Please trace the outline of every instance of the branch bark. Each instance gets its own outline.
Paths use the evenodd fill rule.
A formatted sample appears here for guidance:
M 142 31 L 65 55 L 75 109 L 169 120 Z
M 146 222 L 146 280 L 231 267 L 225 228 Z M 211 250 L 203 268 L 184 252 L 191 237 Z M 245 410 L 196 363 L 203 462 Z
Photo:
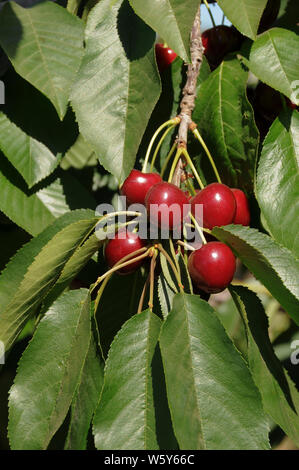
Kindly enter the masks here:
M 180 104 L 180 112 L 179 116 L 181 120 L 179 127 L 177 141 L 179 147 L 187 147 L 188 130 L 192 122 L 192 114 L 195 104 L 197 81 L 203 59 L 204 48 L 203 48 L 200 31 L 200 4 L 192 27 L 190 42 L 191 62 L 188 66 L 187 75 L 187 79 L 182 93 L 183 97 Z M 183 161 L 180 159 L 175 170 L 172 182 L 178 186 L 180 185 L 181 177 L 183 173 Z

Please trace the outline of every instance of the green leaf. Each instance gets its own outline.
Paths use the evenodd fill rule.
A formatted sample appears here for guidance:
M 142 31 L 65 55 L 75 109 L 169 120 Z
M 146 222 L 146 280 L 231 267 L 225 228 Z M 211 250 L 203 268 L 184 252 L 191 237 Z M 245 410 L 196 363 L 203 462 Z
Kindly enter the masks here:
M 79 68 L 83 53 L 83 22 L 60 6 L 50 1 L 40 3 L 29 8 L 24 8 L 13 2 L 9 2 L 4 5 L 0 15 L 0 43 L 11 61 L 17 73 L 46 95 L 55 107 L 61 120 L 65 115 L 70 92 L 76 74 Z
M 166 279 L 163 273 L 160 274 L 158 281 L 158 296 L 162 314 L 164 318 L 166 318 L 171 310 L 172 306 L 173 299 L 175 295 L 176 291 L 173 291 L 169 286 L 169 284 Z
M 55 220 L 52 224 L 36 237 L 32 239 L 21 248 L 11 259 L 5 268 L 1 273 L 0 280 L 1 312 L 5 309 L 6 305 L 11 301 L 12 293 L 17 291 L 26 272 L 29 267 L 33 262 L 36 257 L 43 248 L 58 232 L 62 231 L 65 227 L 81 220 L 91 219 L 94 215 L 93 211 L 83 210 L 76 210 L 68 213 Z M 1 322 L 1 313 L 0 315 L 0 324 Z
M 57 166 L 59 162 L 59 158 L 56 158 L 45 145 L 29 136 L 20 129 L 7 118 L 6 115 L 0 112 L 0 148 L 7 158 L 22 176 L 30 188 L 43 179 L 51 174 Z
M 227 17 L 238 30 L 243 34 L 254 40 L 256 37 L 259 25 L 262 15 L 267 3 L 267 0 L 218 0 L 219 5 Z
M 21 282 L 18 289 L 4 309 L 0 309 L 0 339 L 4 343 L 6 350 L 9 350 L 32 313 L 37 308 L 54 285 L 59 277 L 64 266 L 68 260 L 89 234 L 95 226 L 97 219 L 92 218 L 72 223 L 59 232 L 44 246 L 30 265 Z
M 89 348 L 81 374 L 77 390 L 71 406 L 71 415 L 69 428 L 65 446 L 65 450 L 84 450 L 86 449 L 88 433 L 93 415 L 99 400 L 100 394 L 103 384 L 103 379 L 104 373 L 103 366 L 96 352 L 96 347 L 93 336 L 91 337 Z
M 275 354 L 268 335 L 268 320 L 261 302 L 255 294 L 246 288 L 239 286 L 231 286 L 230 289 L 234 299 L 246 326 L 248 342 L 248 359 L 250 368 L 255 382 L 259 389 L 262 396 L 264 408 L 271 417 L 296 444 L 299 445 L 299 419 L 298 415 L 299 407 L 299 396 L 298 392 L 286 373 Z
M 256 190 L 257 197 L 267 229 L 277 241 L 293 252 L 297 258 L 299 255 L 299 220 L 298 216 L 299 206 L 299 148 L 298 144 L 299 140 L 299 114 L 295 110 L 294 112 L 288 111 L 280 115 L 272 125 L 268 134 L 264 142 L 257 173 Z
M 151 370 L 151 363 L 159 335 L 161 322 L 157 316 L 147 310 L 133 317 L 126 322 L 114 340 L 111 346 L 105 368 L 104 385 L 101 398 L 94 417 L 93 429 L 96 448 L 103 450 L 111 449 L 118 450 L 150 450 L 158 448 L 156 439 Z
M 198 126 L 200 132 L 213 157 L 224 182 L 233 187 L 242 187 L 246 189 L 251 189 L 253 182 L 253 174 L 259 139 L 258 132 L 254 120 L 253 111 L 246 95 L 246 88 L 248 76 L 248 72 L 240 63 L 237 58 L 230 57 L 224 60 L 210 75 L 202 84 L 198 93 L 193 114 L 193 119 Z M 205 153 L 202 159 L 204 165 L 210 169 Z
M 97 159 L 95 154 L 93 150 L 89 144 L 85 141 L 81 134 L 79 134 L 78 138 L 72 146 L 67 152 L 64 156 L 61 161 L 61 167 L 65 170 L 69 169 L 70 167 L 78 169 L 82 169 L 86 166 L 95 166 L 97 163 Z
M 248 50 L 243 49 L 244 60 L 246 64 L 254 75 L 256 75 L 262 81 L 271 87 L 279 91 L 291 99 L 296 87 L 298 88 L 299 65 L 299 37 L 294 32 L 280 28 L 272 28 L 258 36 L 257 40 L 251 44 Z
M 173 308 L 163 325 L 160 337 L 160 343 L 165 375 L 169 405 L 175 434 L 181 449 L 221 449 L 225 450 L 232 449 L 269 449 L 267 421 L 262 409 L 261 400 L 245 362 L 228 337 L 211 306 L 197 296 L 186 294 L 177 294 L 174 300 Z
M 161 36 L 171 49 L 172 48 L 185 62 L 191 62 L 189 45 L 190 39 L 190 35 L 196 13 L 200 4 L 199 0 L 188 0 L 188 6 L 180 0 L 157 0 L 147 3 L 142 0 L 129 0 L 135 12 L 155 31 Z
M 15 450 L 42 450 L 46 449 L 53 436 L 63 422 L 66 416 L 77 386 L 89 347 L 91 334 L 90 319 L 90 302 L 89 291 L 85 289 L 68 292 L 55 303 L 41 321 L 32 340 L 22 356 L 14 383 L 10 391 L 9 406 L 9 423 L 8 430 L 11 448 Z
M 1 189 L 0 210 L 15 223 L 32 235 L 37 235 L 53 222 L 57 218 L 70 210 L 68 206 L 60 179 L 57 179 L 35 192 L 31 191 L 22 186 L 23 181 L 19 182 L 18 179 L 19 175 L 14 173 L 8 161 L 0 154 L 0 185 Z
M 88 17 L 85 39 L 86 43 L 85 55 L 74 86 L 72 96 L 72 102 L 83 138 L 93 147 L 102 165 L 120 181 L 124 180 L 134 166 L 137 151 L 146 126 L 160 93 L 160 80 L 156 68 L 153 49 L 155 33 L 136 16 L 127 1 L 118 0 L 111 5 L 111 0 L 103 0 L 94 7 Z
M 258 280 L 262 282 L 264 285 L 292 317 L 297 324 L 299 324 L 299 261 L 295 259 L 292 253 L 285 248 L 281 246 L 268 236 L 254 229 L 237 225 L 229 225 L 221 228 L 215 227 L 211 233 L 230 246 L 235 253 Z

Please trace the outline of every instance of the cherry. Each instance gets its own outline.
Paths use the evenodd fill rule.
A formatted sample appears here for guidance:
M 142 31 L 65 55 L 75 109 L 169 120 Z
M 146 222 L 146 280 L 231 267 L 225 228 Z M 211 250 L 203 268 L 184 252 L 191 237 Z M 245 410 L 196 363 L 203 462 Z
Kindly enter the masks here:
M 143 173 L 139 170 L 133 169 L 130 174 L 126 179 L 123 184 L 121 188 L 121 194 L 126 196 L 128 205 L 136 203 L 145 205 L 145 198 L 148 191 L 151 187 L 157 183 L 162 181 L 160 175 L 156 173 Z
M 112 267 L 119 261 L 124 257 L 144 247 L 145 244 L 136 233 L 130 232 L 125 229 L 121 229 L 116 233 L 115 238 L 109 240 L 106 246 L 105 252 L 105 256 L 107 263 L 110 268 Z M 128 274 L 133 272 L 137 270 L 142 264 L 144 260 L 141 260 L 120 269 L 121 270 L 116 271 L 121 274 Z M 123 237 L 125 233 L 125 239 Z
M 236 202 L 236 212 L 233 221 L 234 224 L 239 224 L 245 226 L 249 226 L 250 222 L 250 210 L 248 200 L 245 194 L 242 190 L 235 188 L 231 188 L 232 193 L 233 192 Z
M 202 33 L 202 43 L 205 49 L 204 53 L 212 67 L 217 67 L 222 61 L 225 55 L 228 53 L 239 49 L 241 42 L 242 35 L 234 28 L 224 25 L 220 25 L 215 27 L 214 27 L 207 30 Z
M 184 214 L 183 210 L 183 206 L 188 203 L 188 198 L 180 188 L 171 183 L 161 182 L 153 186 L 148 192 L 145 201 L 148 214 L 152 223 L 162 228 L 167 228 L 172 229 L 182 224 Z M 172 210 L 171 206 L 175 204 L 177 205 L 177 210 Z M 157 205 L 161 207 L 153 206 Z
M 211 229 L 215 226 L 227 225 L 233 222 L 236 210 L 236 201 L 233 193 L 229 187 L 220 183 L 211 183 L 203 189 L 195 196 L 194 196 L 190 202 L 193 215 L 196 216 L 195 208 L 196 204 L 203 204 L 203 221 L 197 221 L 199 222 L 203 222 L 203 227 Z
M 156 58 L 158 67 L 160 72 L 161 72 L 171 65 L 170 64 L 174 61 L 177 56 L 177 54 L 170 48 L 161 43 L 157 43 L 155 46 Z
M 236 266 L 235 258 L 230 248 L 222 242 L 215 241 L 207 243 L 197 250 L 192 252 L 188 259 L 188 269 L 192 280 L 197 288 L 209 293 L 217 293 L 225 289 L 232 280 L 235 272 Z

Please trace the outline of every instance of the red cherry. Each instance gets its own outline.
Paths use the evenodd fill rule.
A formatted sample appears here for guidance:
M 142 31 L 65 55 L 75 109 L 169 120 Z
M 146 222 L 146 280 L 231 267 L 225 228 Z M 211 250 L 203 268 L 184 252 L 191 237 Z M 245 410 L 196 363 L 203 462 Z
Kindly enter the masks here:
M 161 227 L 162 228 L 167 228 L 172 229 L 182 224 L 184 214 L 183 210 L 183 206 L 188 203 L 188 199 L 182 190 L 173 184 L 165 182 L 160 182 L 153 186 L 148 192 L 145 201 L 148 214 L 152 223 Z M 175 203 L 177 207 L 172 211 L 170 206 L 174 205 Z
M 233 192 L 236 202 L 236 212 L 233 221 L 234 224 L 239 224 L 245 226 L 249 226 L 250 222 L 250 210 L 248 200 L 245 194 L 242 190 L 235 188 L 231 188 L 232 193 Z
M 220 183 L 211 183 L 203 189 L 190 201 L 193 215 L 197 215 L 195 209 L 196 204 L 203 204 L 203 227 L 211 229 L 215 226 L 227 225 L 233 222 L 236 210 L 236 201 L 233 193 L 229 187 Z
M 133 169 L 130 174 L 126 179 L 123 184 L 121 188 L 121 194 L 127 197 L 127 204 L 135 204 L 133 203 L 145 204 L 145 197 L 148 191 L 151 187 L 157 183 L 162 181 L 160 175 L 156 173 L 143 173 L 135 169 Z
M 108 266 L 111 268 L 119 261 L 124 257 L 144 247 L 145 243 L 136 233 L 130 232 L 125 229 L 120 229 L 116 234 L 114 239 L 110 239 L 106 245 L 105 254 Z M 144 260 L 141 260 L 120 269 L 121 270 L 116 271 L 121 274 L 128 274 L 133 272 L 137 270 L 142 264 Z
M 241 42 L 242 37 L 238 31 L 235 28 L 224 25 L 221 25 L 214 27 L 207 30 L 202 33 L 202 43 L 205 49 L 204 53 L 208 60 L 210 64 L 215 67 L 219 65 L 222 61 L 225 55 L 228 53 L 239 49 Z
M 177 55 L 173 50 L 161 43 L 157 43 L 155 46 L 157 64 L 160 72 L 161 72 L 167 68 L 174 61 L 177 56 Z
M 188 260 L 188 269 L 191 277 L 197 288 L 209 293 L 217 293 L 225 289 L 232 280 L 235 272 L 236 266 L 235 258 L 230 248 L 222 242 L 215 241 L 207 243 L 197 250 L 192 252 Z

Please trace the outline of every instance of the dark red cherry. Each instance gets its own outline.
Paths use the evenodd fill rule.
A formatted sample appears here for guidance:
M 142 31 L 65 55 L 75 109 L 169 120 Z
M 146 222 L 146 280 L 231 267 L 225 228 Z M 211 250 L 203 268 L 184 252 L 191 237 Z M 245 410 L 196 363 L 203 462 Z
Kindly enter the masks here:
M 188 203 L 188 198 L 180 188 L 171 183 L 161 182 L 153 186 L 148 192 L 145 201 L 148 215 L 150 218 L 150 222 L 162 228 L 169 228 L 170 230 L 181 225 L 184 215 L 184 205 Z
M 115 238 L 109 240 L 106 246 L 105 253 L 106 260 L 109 267 L 112 267 L 119 261 L 124 257 L 144 247 L 145 243 L 136 233 L 130 232 L 125 229 L 121 229 L 116 233 Z M 122 268 L 117 272 L 121 274 L 128 274 L 137 270 L 142 264 L 144 260 L 141 260 Z
M 126 179 L 123 184 L 121 188 L 121 194 L 127 198 L 127 204 L 135 204 L 133 203 L 145 204 L 145 197 L 148 191 L 151 187 L 157 183 L 162 181 L 160 175 L 156 173 L 143 173 L 139 170 L 133 169 L 130 174 Z
M 232 193 L 233 192 L 236 202 L 236 212 L 233 221 L 234 224 L 239 224 L 245 226 L 249 226 L 250 222 L 250 210 L 248 200 L 245 194 L 242 190 L 235 188 L 231 188 Z
M 205 49 L 204 53 L 208 60 L 211 66 L 216 67 L 221 63 L 225 55 L 228 53 L 239 49 L 242 41 L 242 36 L 235 28 L 224 25 L 221 25 L 214 27 L 207 30 L 202 33 L 202 43 Z
M 155 46 L 156 58 L 158 67 L 160 72 L 161 72 L 171 65 L 170 64 L 174 61 L 177 56 L 177 54 L 170 48 L 161 43 L 157 43 Z
M 198 220 L 199 223 L 203 222 L 203 227 L 211 229 L 215 226 L 227 225 L 233 222 L 236 210 L 236 201 L 233 193 L 229 187 L 220 183 L 211 183 L 203 189 L 190 201 L 193 215 L 196 216 L 196 204 L 203 204 L 203 221 Z
M 188 259 L 188 269 L 193 282 L 197 288 L 209 293 L 217 293 L 225 289 L 232 280 L 235 272 L 236 266 L 235 258 L 230 248 L 222 242 L 215 241 L 207 243 L 197 250 L 192 252 Z

